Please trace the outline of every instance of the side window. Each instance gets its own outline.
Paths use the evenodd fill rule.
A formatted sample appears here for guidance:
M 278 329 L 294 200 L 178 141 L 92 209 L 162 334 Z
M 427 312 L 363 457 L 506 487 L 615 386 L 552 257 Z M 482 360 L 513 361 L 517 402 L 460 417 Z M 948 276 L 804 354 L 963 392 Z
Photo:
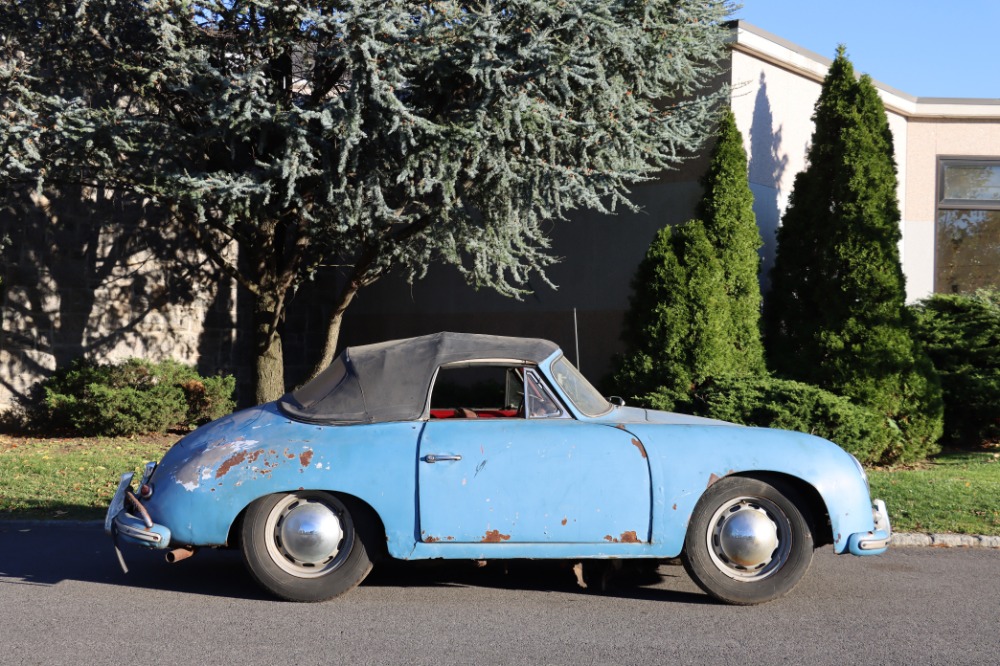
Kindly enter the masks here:
M 569 414 L 533 367 L 519 366 L 489 362 L 482 364 L 465 364 L 440 367 L 430 397 L 430 419 L 568 418 Z
M 497 363 L 445 365 L 439 369 L 430 395 L 430 419 L 486 419 L 523 417 L 523 412 L 519 411 L 522 402 L 523 386 L 523 373 L 520 369 Z
M 566 415 L 558 401 L 552 394 L 538 375 L 532 370 L 525 370 L 525 405 L 527 418 L 558 418 Z

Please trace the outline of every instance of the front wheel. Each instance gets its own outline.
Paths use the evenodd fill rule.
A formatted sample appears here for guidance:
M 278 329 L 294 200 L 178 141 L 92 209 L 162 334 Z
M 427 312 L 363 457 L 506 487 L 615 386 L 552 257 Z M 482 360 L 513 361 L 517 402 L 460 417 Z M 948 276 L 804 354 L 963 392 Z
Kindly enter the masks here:
M 358 585 L 371 570 L 372 564 L 364 543 L 355 527 L 354 519 L 343 501 L 330 493 L 318 491 L 300 491 L 270 495 L 259 499 L 248 507 L 242 526 L 241 543 L 244 562 L 252 575 L 263 587 L 278 597 L 291 601 L 312 602 L 325 600 L 341 595 Z
M 728 477 L 718 481 L 707 490 L 696 506 L 689 524 L 682 561 L 691 578 L 707 593 L 725 602 L 741 605 L 748 605 L 766 602 L 786 594 L 797 584 L 809 567 L 813 552 L 813 537 L 809 524 L 798 507 L 802 506 L 794 491 L 755 479 L 739 477 Z

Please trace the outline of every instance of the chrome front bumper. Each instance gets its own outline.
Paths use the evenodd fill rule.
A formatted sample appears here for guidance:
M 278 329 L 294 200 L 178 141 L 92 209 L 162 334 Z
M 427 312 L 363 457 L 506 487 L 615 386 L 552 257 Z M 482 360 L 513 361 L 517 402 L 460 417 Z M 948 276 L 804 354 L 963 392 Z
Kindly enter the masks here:
M 852 534 L 848 541 L 848 550 L 855 555 L 876 555 L 885 552 L 890 543 L 892 531 L 887 510 L 883 500 L 877 499 L 873 503 L 874 530 L 870 532 Z
M 105 532 L 116 539 L 154 549 L 166 549 L 169 545 L 171 536 L 170 529 L 164 526 L 155 524 L 133 491 L 131 486 L 134 473 L 130 472 L 121 475 L 120 481 L 105 518 Z

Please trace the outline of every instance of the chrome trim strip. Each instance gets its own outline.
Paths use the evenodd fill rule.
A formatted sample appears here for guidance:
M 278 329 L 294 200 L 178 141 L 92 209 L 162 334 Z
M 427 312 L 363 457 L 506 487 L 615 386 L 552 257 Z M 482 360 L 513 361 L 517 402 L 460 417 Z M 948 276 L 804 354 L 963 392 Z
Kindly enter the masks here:
M 162 539 L 161 535 L 156 533 L 137 528 L 122 521 L 115 520 L 115 526 L 121 535 L 141 541 L 154 544 L 160 543 Z

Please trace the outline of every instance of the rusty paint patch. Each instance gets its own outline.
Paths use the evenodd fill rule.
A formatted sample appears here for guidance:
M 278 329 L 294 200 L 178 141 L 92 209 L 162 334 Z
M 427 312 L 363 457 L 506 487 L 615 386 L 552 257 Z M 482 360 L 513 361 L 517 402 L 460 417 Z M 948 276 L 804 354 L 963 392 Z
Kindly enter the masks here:
M 647 453 L 641 441 L 637 438 L 633 438 L 632 441 L 633 445 L 637 447 L 643 459 L 647 458 Z
M 616 542 L 616 540 L 610 535 L 605 535 L 604 539 L 609 542 Z
M 308 467 L 311 462 L 314 452 L 311 450 L 307 450 L 300 454 L 299 458 L 300 464 L 304 467 Z
M 563 526 L 567 525 L 568 521 L 568 519 L 564 517 L 561 521 L 561 523 Z
M 616 424 L 615 427 L 621 430 L 626 430 L 626 426 L 623 424 Z
M 636 531 L 625 531 L 620 536 L 620 543 L 639 543 L 641 542 L 637 535 Z
M 710 487 L 715 483 L 720 480 L 721 477 L 717 476 L 716 474 L 712 473 L 709 478 L 708 482 L 707 487 Z
M 284 455 L 287 459 L 291 459 L 295 458 L 295 454 L 287 449 L 284 450 Z
M 501 534 L 498 530 L 491 530 L 487 531 L 482 541 L 484 543 L 499 543 L 510 539 L 510 535 Z
M 241 451 L 224 460 L 217 470 L 215 475 L 217 479 L 224 476 L 234 467 L 244 462 L 247 457 L 247 451 Z
M 677 509 L 677 505 L 676 503 L 672 505 L 672 509 L 676 511 Z
M 440 538 L 432 536 L 424 536 L 422 540 L 426 543 L 435 543 L 440 541 Z

